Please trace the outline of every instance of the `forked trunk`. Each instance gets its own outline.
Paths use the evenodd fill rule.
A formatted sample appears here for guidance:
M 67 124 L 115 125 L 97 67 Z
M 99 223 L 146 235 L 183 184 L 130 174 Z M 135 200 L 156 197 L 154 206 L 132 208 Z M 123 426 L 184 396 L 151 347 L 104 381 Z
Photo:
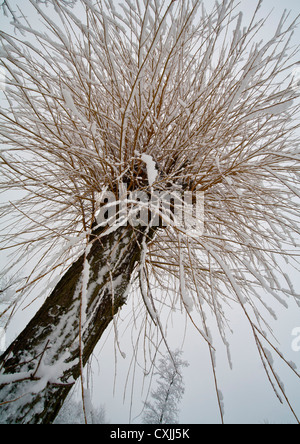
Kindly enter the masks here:
M 8 349 L 0 358 L 0 419 L 1 423 L 52 423 L 57 415 L 74 382 L 80 375 L 80 350 L 82 358 L 81 363 L 85 365 L 106 328 L 120 308 L 124 305 L 133 272 L 141 252 L 140 247 L 144 235 L 143 231 L 135 231 L 130 227 L 123 227 L 99 240 L 94 241 L 85 261 L 84 255 L 77 260 L 66 273 L 30 323 Z M 84 269 L 87 264 L 89 269 L 87 290 L 82 297 Z M 148 234 L 147 239 L 151 239 L 153 232 Z M 79 334 L 82 325 L 82 342 Z

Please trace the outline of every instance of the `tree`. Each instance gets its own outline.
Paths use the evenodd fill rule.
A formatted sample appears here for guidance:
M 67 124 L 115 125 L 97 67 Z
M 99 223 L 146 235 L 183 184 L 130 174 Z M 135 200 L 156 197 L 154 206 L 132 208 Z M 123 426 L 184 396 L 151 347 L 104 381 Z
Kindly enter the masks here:
M 85 424 L 85 419 L 81 402 L 77 402 L 72 396 L 70 399 L 67 399 L 55 420 L 54 424 Z M 103 406 L 95 408 L 91 405 L 88 414 L 88 420 L 89 424 L 108 424 L 106 417 L 105 407 Z
M 179 350 L 176 350 L 172 355 L 168 355 L 160 359 L 158 367 L 155 374 L 158 378 L 157 384 L 157 388 L 151 392 L 151 397 L 154 402 L 145 402 L 145 409 L 143 415 L 143 422 L 146 424 L 179 424 L 179 411 L 178 406 L 184 394 L 184 386 L 183 377 L 181 373 L 184 367 L 188 367 L 188 363 L 186 361 L 182 361 L 181 357 L 183 353 Z
M 246 23 L 234 0 L 222 0 L 206 11 L 201 2 L 189 0 L 124 1 L 117 10 L 112 0 L 45 1 L 26 0 L 40 22 L 37 28 L 20 9 L 15 13 L 10 1 L 5 0 L 5 12 L 14 14 L 13 32 L 0 31 L 0 62 L 6 76 L 5 101 L 0 110 L 1 134 L 0 140 L 1 188 L 8 196 L 0 211 L 1 217 L 5 222 L 3 248 L 12 252 L 12 258 L 2 275 L 24 271 L 16 292 L 20 301 L 41 296 L 41 307 L 30 323 L 0 358 L 0 417 L 4 422 L 37 423 L 53 422 L 73 384 L 82 374 L 83 368 L 106 328 L 126 302 L 132 285 L 139 285 L 139 298 L 145 307 L 147 325 L 154 325 L 167 344 L 161 311 L 182 308 L 209 348 L 214 383 L 222 422 L 223 412 L 215 362 L 215 351 L 207 313 L 213 313 L 230 359 L 230 352 L 224 304 L 239 307 L 250 328 L 268 378 L 279 398 L 286 401 L 297 419 L 296 414 L 275 371 L 270 352 L 280 356 L 295 374 L 299 375 L 274 344 L 264 314 L 266 309 L 274 318 L 277 304 L 299 303 L 299 296 L 281 266 L 282 259 L 297 267 L 297 237 L 299 233 L 299 135 L 299 87 L 291 73 L 296 61 L 297 50 L 291 46 L 291 37 L 297 21 L 284 14 L 274 35 L 267 41 L 261 41 L 258 34 L 267 21 L 259 18 L 261 0 L 250 20 Z M 192 218 L 192 224 L 177 224 L 175 215 L 184 192 L 205 194 L 205 229 L 202 233 L 202 214 Z M 167 210 L 146 204 L 133 193 L 148 195 L 174 193 Z M 193 199 L 182 208 L 187 220 L 193 210 Z M 114 202 L 107 204 L 105 193 L 115 196 Z M 97 219 L 104 207 L 106 223 Z M 125 184 L 132 197 L 123 195 Z M 128 223 L 141 213 L 137 224 Z M 115 219 L 116 211 L 127 216 Z

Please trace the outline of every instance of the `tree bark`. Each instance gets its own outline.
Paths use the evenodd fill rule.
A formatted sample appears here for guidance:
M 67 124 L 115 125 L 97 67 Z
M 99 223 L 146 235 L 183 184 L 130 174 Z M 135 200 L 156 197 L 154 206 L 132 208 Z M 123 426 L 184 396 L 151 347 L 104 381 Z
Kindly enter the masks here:
M 71 388 L 80 375 L 81 364 L 85 365 L 103 333 L 119 309 L 125 304 L 132 274 L 140 257 L 141 251 L 140 247 L 144 234 L 142 230 L 138 231 L 130 227 L 122 227 L 112 233 L 93 241 L 85 262 L 85 254 L 77 260 L 66 273 L 38 312 L 25 329 L 0 358 L 0 422 L 10 424 L 18 423 L 27 424 L 45 424 L 53 422 Z M 83 302 L 82 290 L 84 269 L 87 262 L 89 267 L 89 276 L 86 295 Z M 154 232 L 147 233 L 147 241 L 151 240 Z M 82 342 L 78 333 L 82 327 Z M 80 317 L 84 306 L 84 318 Z

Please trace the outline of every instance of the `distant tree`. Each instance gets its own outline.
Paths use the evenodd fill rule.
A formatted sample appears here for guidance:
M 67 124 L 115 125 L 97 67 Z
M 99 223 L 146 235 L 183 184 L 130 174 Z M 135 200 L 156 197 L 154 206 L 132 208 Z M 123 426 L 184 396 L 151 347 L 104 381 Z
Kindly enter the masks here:
M 184 394 L 184 383 L 182 373 L 183 368 L 188 367 L 188 362 L 182 360 L 181 357 L 183 353 L 178 350 L 171 354 L 172 356 L 168 355 L 160 359 L 158 367 L 155 373 L 157 377 L 157 386 L 151 393 L 152 401 L 145 402 L 145 409 L 143 415 L 143 423 L 148 424 L 178 424 L 179 420 L 179 404 Z
M 85 424 L 86 422 L 85 414 L 84 414 L 82 402 L 77 402 L 71 398 L 65 402 L 63 406 L 55 420 L 54 424 Z M 88 424 L 107 424 L 109 423 L 106 418 L 106 411 L 104 405 L 96 408 L 91 408 L 86 415 Z

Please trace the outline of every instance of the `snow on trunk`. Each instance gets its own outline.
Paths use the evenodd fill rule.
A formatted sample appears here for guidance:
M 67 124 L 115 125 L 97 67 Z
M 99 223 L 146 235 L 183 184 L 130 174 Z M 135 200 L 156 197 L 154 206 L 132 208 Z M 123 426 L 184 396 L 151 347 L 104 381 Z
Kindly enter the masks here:
M 138 241 L 142 241 L 143 233 L 133 233 L 133 227 L 122 227 L 116 231 L 93 242 L 88 255 L 84 255 L 76 261 L 62 278 L 34 318 L 4 354 L 0 357 L 0 422 L 5 423 L 44 424 L 53 422 L 75 381 L 80 375 L 80 353 L 79 330 L 82 289 L 84 284 L 85 312 L 82 333 L 83 345 L 83 364 L 85 365 L 106 328 L 126 300 L 131 277 L 140 256 Z M 148 239 L 152 238 L 150 233 Z

